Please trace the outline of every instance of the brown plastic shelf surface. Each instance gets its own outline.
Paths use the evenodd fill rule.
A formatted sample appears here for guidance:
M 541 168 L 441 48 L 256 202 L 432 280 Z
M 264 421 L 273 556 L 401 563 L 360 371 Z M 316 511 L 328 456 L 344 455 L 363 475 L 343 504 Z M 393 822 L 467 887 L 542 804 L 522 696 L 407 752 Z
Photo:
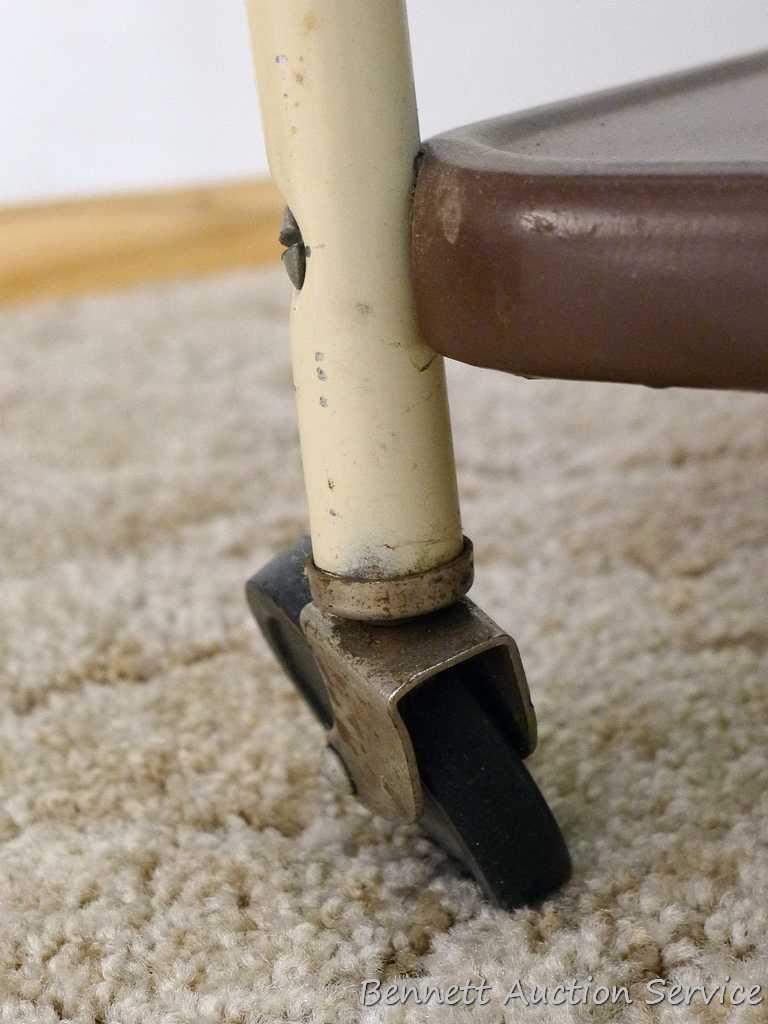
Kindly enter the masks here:
M 439 352 L 462 361 L 528 376 L 624 381 L 651 385 L 768 390 L 768 51 L 758 55 L 467 126 L 437 137 L 423 146 L 414 198 L 412 254 L 418 313 L 424 338 Z

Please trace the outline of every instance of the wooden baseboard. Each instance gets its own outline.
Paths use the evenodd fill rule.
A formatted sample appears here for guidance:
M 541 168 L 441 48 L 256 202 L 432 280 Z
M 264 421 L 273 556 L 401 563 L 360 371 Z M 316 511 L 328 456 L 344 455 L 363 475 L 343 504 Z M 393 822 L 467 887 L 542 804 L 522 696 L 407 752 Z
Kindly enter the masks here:
M 0 304 L 40 297 L 78 294 L 182 275 L 264 264 L 277 259 L 280 251 L 277 239 L 283 203 L 271 181 L 253 181 L 34 205 L 0 208 Z

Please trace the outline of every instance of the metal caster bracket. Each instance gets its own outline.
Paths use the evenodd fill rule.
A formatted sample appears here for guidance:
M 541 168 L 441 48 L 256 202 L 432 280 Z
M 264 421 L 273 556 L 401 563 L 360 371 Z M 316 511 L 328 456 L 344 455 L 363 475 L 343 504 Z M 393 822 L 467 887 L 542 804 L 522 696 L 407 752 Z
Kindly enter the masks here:
M 487 690 L 483 697 L 493 706 L 511 743 L 522 757 L 535 747 L 535 717 L 517 647 L 475 604 L 466 598 L 447 609 L 397 626 L 374 626 L 324 615 L 313 603 L 303 609 L 299 622 L 325 683 L 334 717 L 327 741 L 341 757 L 360 799 L 370 810 L 387 818 L 414 821 L 423 813 L 423 794 L 413 745 L 399 708 L 404 697 L 421 685 L 458 666 Z
M 571 867 L 556 822 L 521 761 L 536 745 L 536 720 L 516 643 L 467 597 L 446 609 L 397 625 L 376 625 L 343 619 L 321 612 L 312 601 L 304 566 L 312 550 L 307 537 L 288 552 L 275 558 L 249 581 L 246 589 L 250 607 L 273 651 L 327 731 L 335 775 L 374 813 L 403 822 L 418 821 L 477 878 L 491 901 L 507 907 L 540 900 L 567 878 Z

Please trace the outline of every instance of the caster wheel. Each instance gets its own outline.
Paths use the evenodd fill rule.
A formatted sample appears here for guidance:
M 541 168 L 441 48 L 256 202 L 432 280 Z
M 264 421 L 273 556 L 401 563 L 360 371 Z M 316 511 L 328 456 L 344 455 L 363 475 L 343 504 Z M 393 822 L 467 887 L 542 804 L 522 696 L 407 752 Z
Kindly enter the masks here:
M 474 682 L 463 677 L 459 666 L 404 697 L 399 707 L 412 739 L 425 797 L 425 810 L 418 822 L 441 846 L 454 856 L 475 878 L 492 904 L 508 909 L 540 902 L 570 878 L 571 865 L 568 851 L 556 820 L 521 758 L 480 699 Z M 439 685 L 439 694 L 429 691 Z
M 418 788 L 423 799 L 418 821 L 426 832 L 473 875 L 492 904 L 509 909 L 542 901 L 569 878 L 571 866 L 567 848 L 553 815 L 526 768 L 520 753 L 521 735 L 493 697 L 492 676 L 478 672 L 476 663 L 468 661 L 453 665 L 416 686 L 398 700 L 397 710 L 411 742 L 418 770 Z M 246 590 L 249 604 L 267 642 L 313 712 L 330 734 L 340 728 L 325 678 L 301 625 L 302 613 L 312 601 L 303 565 L 311 551 L 307 538 L 290 551 L 275 558 L 248 582 Z M 413 645 L 438 628 L 436 618 L 427 616 L 401 634 Z M 366 625 L 359 656 L 376 647 L 383 627 Z M 357 755 L 370 765 L 371 747 L 357 742 Z M 332 631 L 338 630 L 341 620 L 332 620 Z M 380 762 L 380 770 L 385 773 L 389 765 Z M 359 714 L 368 714 L 363 701 Z M 343 679 L 345 693 L 351 680 Z M 397 646 L 405 642 L 398 633 Z

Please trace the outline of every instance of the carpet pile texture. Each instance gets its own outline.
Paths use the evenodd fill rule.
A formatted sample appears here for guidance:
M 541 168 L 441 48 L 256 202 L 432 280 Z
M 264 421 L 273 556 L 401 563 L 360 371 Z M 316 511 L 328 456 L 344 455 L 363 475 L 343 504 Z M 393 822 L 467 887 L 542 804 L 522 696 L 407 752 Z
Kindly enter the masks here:
M 278 1024 L 385 1024 L 595 1021 L 767 1021 L 768 997 L 768 397 L 519 380 L 454 365 L 449 372 L 465 528 L 476 544 L 477 582 L 472 596 L 517 637 L 540 720 L 540 745 L 530 765 L 564 829 L 574 857 L 574 881 L 542 907 L 508 914 L 489 909 L 470 880 L 416 830 L 373 818 L 352 800 L 335 795 L 319 773 L 323 735 L 276 666 L 249 619 L 242 592 L 246 577 L 306 528 L 287 351 L 286 290 L 279 271 L 231 275 L 7 310 L 0 315 L 2 433 L 0 505 L 0 1020 L 5 1024 Z M 375 978 L 437 987 L 485 979 L 492 995 L 484 1005 L 360 1005 L 361 982 Z M 728 979 L 765 989 L 761 1006 L 647 1004 L 646 983 L 716 984 Z M 503 1000 L 519 978 L 522 990 L 591 978 L 593 985 L 626 986 L 632 1002 L 531 1005 Z

